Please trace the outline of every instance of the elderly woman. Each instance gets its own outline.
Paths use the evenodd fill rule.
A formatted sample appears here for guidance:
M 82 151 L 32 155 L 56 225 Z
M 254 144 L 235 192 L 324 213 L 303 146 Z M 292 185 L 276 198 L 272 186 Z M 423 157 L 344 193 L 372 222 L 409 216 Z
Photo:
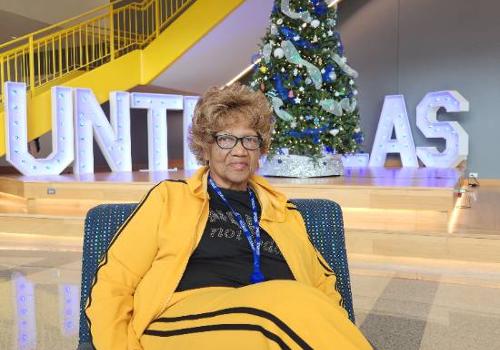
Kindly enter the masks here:
M 366 349 L 372 348 L 356 327 L 349 321 L 340 296 L 335 289 L 335 275 L 309 241 L 303 220 L 297 209 L 263 179 L 255 174 L 260 156 L 268 151 L 272 126 L 272 114 L 265 96 L 238 84 L 220 89 L 215 87 L 207 91 L 197 104 L 192 123 L 190 146 L 199 161 L 205 165 L 186 181 L 162 181 L 151 190 L 117 233 L 99 266 L 86 310 L 94 346 L 98 349 Z

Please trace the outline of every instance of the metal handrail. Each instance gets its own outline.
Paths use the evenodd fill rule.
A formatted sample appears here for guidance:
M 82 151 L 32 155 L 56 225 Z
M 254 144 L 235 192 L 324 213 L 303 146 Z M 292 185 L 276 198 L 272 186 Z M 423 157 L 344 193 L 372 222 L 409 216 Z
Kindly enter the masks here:
M 124 0 L 116 0 L 108 4 L 104 5 L 79 15 L 15 39 L 0 45 L 0 105 L 3 101 L 3 94 L 4 82 L 9 81 L 24 82 L 32 96 L 36 93 L 38 88 L 44 88 L 69 76 L 79 72 L 85 72 L 112 61 L 121 56 L 131 51 L 144 48 L 162 32 L 174 18 L 192 4 L 196 0 L 143 0 L 129 3 Z

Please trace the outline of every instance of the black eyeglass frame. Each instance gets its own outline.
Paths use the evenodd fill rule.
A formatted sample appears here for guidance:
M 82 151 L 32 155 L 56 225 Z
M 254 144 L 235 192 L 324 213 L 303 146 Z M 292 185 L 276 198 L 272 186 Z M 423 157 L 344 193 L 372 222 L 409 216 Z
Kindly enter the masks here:
M 226 150 L 230 150 L 232 149 L 240 142 L 243 147 L 244 148 L 249 151 L 254 151 L 260 149 L 262 146 L 263 139 L 262 138 L 259 134 L 255 136 L 248 136 L 238 137 L 234 135 L 230 134 L 224 134 L 216 135 L 218 134 L 214 134 L 212 135 L 215 140 L 215 142 L 219 148 Z M 222 147 L 219 143 L 218 137 L 222 137 L 223 136 L 227 136 L 231 137 L 235 139 L 235 144 L 231 147 Z M 256 138 L 259 140 L 259 144 L 257 148 L 250 148 L 246 147 L 243 141 L 248 138 Z

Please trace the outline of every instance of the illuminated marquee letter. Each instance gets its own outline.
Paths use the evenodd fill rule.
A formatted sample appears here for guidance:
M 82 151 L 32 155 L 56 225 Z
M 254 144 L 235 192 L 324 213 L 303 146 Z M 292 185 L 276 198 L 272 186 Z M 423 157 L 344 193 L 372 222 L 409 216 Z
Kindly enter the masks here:
M 110 123 L 107 119 L 100 105 L 90 89 L 77 88 L 75 91 L 75 135 L 76 139 L 75 146 L 74 174 L 90 173 L 94 173 L 93 134 L 94 134 L 96 141 L 112 171 L 132 171 L 131 152 L 130 129 L 130 106 L 129 93 L 125 92 L 112 92 L 110 95 Z
M 443 152 L 439 152 L 436 147 L 417 147 L 417 154 L 426 167 L 449 168 L 458 166 L 462 161 L 467 159 L 468 153 L 468 135 L 458 122 L 452 121 L 437 121 L 437 112 L 441 107 L 445 108 L 447 112 L 458 112 L 469 111 L 469 103 L 461 94 L 456 91 L 441 91 L 428 93 L 418 105 L 417 108 L 416 120 L 417 126 L 427 138 L 444 138 L 446 141 L 446 147 Z
M 168 171 L 167 131 L 167 109 L 174 110 L 183 110 L 183 97 L 179 95 L 156 94 L 150 93 L 131 93 L 131 108 L 139 108 L 148 109 L 148 115 L 147 119 L 148 129 L 148 163 L 150 171 Z
M 188 143 L 188 131 L 192 123 L 192 119 L 195 107 L 199 97 L 193 96 L 185 96 L 184 99 L 183 122 L 183 142 L 184 170 L 193 170 L 199 168 L 199 165 L 195 157 L 189 148 Z
M 14 334 L 16 341 L 13 342 L 13 348 L 22 349 L 37 349 L 37 344 L 35 303 L 34 284 L 19 272 L 14 272 L 11 277 L 14 297 L 15 327 L 16 331 Z
M 398 153 L 400 154 L 403 167 L 418 167 L 418 163 L 416 155 L 414 143 L 409 123 L 405 101 L 403 95 L 390 95 L 385 98 L 375 138 L 369 163 L 369 167 L 383 167 L 388 153 Z M 396 138 L 391 138 L 394 129 Z
M 60 323 L 63 336 L 73 336 L 78 334 L 79 324 L 79 319 L 80 289 L 78 285 L 70 284 L 59 284 L 59 301 L 61 313 L 60 314 Z
M 53 87 L 51 91 L 52 105 L 52 152 L 46 159 L 37 159 L 28 153 L 27 119 L 26 96 L 26 87 L 25 83 L 5 82 L 6 109 L 5 127 L 6 131 L 6 160 L 10 163 L 24 175 L 58 175 L 73 161 L 74 153 L 73 124 L 73 109 L 72 92 L 71 88 L 59 87 Z
M 367 167 L 369 163 L 369 154 L 367 153 L 356 153 L 354 154 L 346 154 L 342 156 L 342 162 L 344 167 Z

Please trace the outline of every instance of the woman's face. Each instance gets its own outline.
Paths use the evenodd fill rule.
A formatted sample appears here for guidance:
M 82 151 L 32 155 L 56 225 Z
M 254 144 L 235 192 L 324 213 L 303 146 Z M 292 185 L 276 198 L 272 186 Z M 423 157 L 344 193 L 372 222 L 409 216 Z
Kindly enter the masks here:
M 239 140 L 233 148 L 229 149 L 223 149 L 215 141 L 208 145 L 205 157 L 209 162 L 210 174 L 212 178 L 219 187 L 236 190 L 246 190 L 249 178 L 258 168 L 260 154 L 260 147 L 255 150 L 246 149 L 242 144 L 243 140 Z M 216 135 L 231 135 L 239 138 L 250 136 L 254 137 L 259 136 L 257 132 L 244 124 L 238 123 L 231 127 L 228 127 L 216 133 Z M 227 142 L 227 139 L 221 139 L 219 143 Z M 249 145 L 252 139 L 245 141 Z

